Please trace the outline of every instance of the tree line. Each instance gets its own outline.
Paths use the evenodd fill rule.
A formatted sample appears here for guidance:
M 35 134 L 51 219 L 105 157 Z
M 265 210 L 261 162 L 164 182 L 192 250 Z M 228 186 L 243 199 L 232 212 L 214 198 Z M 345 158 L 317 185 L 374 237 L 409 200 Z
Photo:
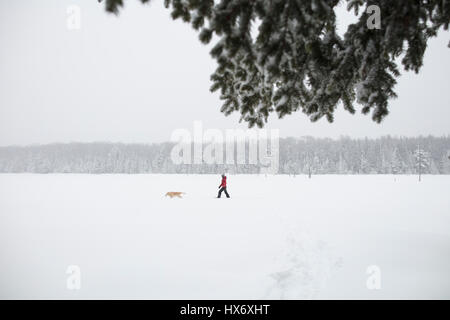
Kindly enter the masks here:
M 375 139 L 355 139 L 348 137 L 342 137 L 338 139 L 305 137 L 301 138 L 280 138 L 279 143 L 279 174 L 299 175 L 330 174 L 450 174 L 450 136 L 442 137 L 396 137 L 387 136 Z M 41 145 L 0 147 L 0 173 L 19 173 L 23 172 L 40 173 L 127 173 L 131 174 L 142 173 L 214 174 L 225 172 L 233 174 L 259 174 L 262 168 L 260 164 L 249 164 L 246 156 L 246 164 L 174 164 L 171 159 L 171 151 L 175 144 L 170 142 L 147 144 L 132 144 L 98 142 L 94 143 L 60 143 Z M 248 154 L 249 144 L 245 146 Z

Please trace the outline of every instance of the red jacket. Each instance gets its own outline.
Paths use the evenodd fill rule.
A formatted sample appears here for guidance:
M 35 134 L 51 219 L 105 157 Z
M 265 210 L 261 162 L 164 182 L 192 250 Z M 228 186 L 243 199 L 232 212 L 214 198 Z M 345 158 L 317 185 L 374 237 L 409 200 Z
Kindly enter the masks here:
M 226 185 L 226 177 L 223 177 L 221 182 L 220 187 L 224 187 L 225 189 Z

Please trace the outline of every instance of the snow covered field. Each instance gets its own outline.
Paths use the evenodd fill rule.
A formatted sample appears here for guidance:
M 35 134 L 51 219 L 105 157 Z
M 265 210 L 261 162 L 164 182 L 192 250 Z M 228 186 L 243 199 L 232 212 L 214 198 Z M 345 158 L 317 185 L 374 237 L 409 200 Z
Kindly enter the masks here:
M 0 174 L 0 298 L 54 298 L 71 299 L 88 298 L 213 299 L 239 299 L 366 298 L 371 299 L 390 298 L 450 298 L 450 176 L 426 176 L 420 184 L 414 176 L 357 176 L 318 176 L 308 177 L 229 175 L 228 182 L 231 199 L 215 199 L 220 175 L 101 175 L 64 174 Z M 79 266 L 81 271 L 81 290 L 67 290 L 67 268 L 71 265 Z M 381 289 L 369 290 L 366 284 L 368 277 L 367 268 L 374 265 L 379 268 Z M 164 198 L 166 191 L 187 191 L 183 199 Z

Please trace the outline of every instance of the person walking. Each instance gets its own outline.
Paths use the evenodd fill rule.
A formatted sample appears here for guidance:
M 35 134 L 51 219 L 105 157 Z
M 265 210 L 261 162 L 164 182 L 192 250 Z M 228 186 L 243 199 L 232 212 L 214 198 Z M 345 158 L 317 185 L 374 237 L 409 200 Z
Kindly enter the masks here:
M 222 191 L 223 192 L 225 192 L 226 197 L 229 198 L 231 198 L 230 197 L 227 191 L 227 185 L 226 178 L 225 174 L 222 174 L 222 180 L 220 185 L 219 186 L 219 190 L 220 188 L 217 198 L 221 198 Z

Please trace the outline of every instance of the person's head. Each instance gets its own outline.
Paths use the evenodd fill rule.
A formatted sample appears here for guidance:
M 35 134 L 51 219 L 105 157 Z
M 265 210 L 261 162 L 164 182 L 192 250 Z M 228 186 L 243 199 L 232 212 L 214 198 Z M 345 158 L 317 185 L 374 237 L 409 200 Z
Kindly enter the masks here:
M 225 178 L 226 177 L 225 174 L 222 174 L 222 178 Z

